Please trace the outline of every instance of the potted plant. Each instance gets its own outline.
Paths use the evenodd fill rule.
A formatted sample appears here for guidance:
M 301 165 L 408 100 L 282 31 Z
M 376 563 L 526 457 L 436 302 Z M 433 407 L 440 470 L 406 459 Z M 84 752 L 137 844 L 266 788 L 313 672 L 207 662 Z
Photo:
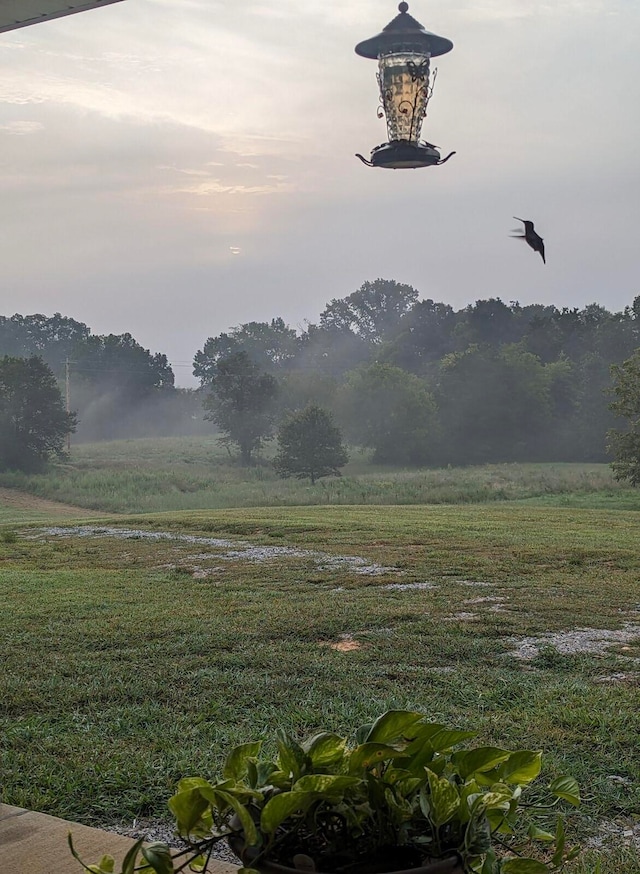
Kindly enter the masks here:
M 184 778 L 169 803 L 180 835 L 189 843 L 190 850 L 173 858 L 165 844 L 135 845 L 123 863 L 122 874 L 144 871 L 150 874 L 170 874 L 187 868 L 202 872 L 216 842 L 225 838 L 244 864 L 241 873 L 290 874 L 291 870 L 327 874 L 381 874 L 387 872 L 418 874 L 541 874 L 558 869 L 578 852 L 565 846 L 564 820 L 556 811 L 561 801 L 578 806 L 579 788 L 573 777 L 559 776 L 548 786 L 549 801 L 531 785 L 541 773 L 541 752 L 465 745 L 474 734 L 429 722 L 422 713 L 391 710 L 357 732 L 353 743 L 332 732 L 319 732 L 300 744 L 281 731 L 276 738 L 277 754 L 273 759 L 261 757 L 262 742 L 245 743 L 231 751 L 217 782 L 198 777 Z M 98 865 L 86 868 L 96 874 L 113 874 L 113 863 L 107 857 Z M 533 798 L 529 804 L 522 799 L 527 786 Z

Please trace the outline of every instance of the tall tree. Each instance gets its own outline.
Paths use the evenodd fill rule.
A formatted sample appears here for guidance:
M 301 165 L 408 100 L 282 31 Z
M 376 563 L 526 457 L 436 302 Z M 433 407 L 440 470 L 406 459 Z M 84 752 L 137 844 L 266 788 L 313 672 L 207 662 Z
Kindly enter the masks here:
M 282 318 L 273 318 L 270 323 L 253 321 L 243 324 L 217 336 L 208 338 L 203 348 L 195 354 L 193 372 L 203 386 L 209 385 L 216 377 L 216 362 L 240 352 L 245 352 L 250 360 L 261 369 L 277 376 L 281 372 L 294 360 L 298 351 L 299 341 L 295 330 L 287 326 Z
M 341 391 L 339 400 L 340 420 L 350 441 L 374 451 L 374 460 L 382 463 L 411 464 L 427 464 L 433 461 L 439 437 L 439 429 L 434 399 L 425 380 L 391 365 L 377 363 L 354 370 L 349 374 Z
M 355 292 L 343 299 L 333 299 L 326 307 L 321 316 L 320 323 L 322 328 L 333 328 L 343 332 L 351 332 L 371 343 L 380 343 L 396 329 L 402 316 L 409 312 L 418 299 L 418 291 L 412 287 L 392 280 L 377 279 L 365 283 Z
M 279 450 L 274 462 L 275 469 L 283 477 L 309 478 L 313 485 L 319 477 L 332 475 L 339 476 L 341 467 L 348 462 L 348 453 L 343 444 L 341 432 L 328 411 L 313 404 L 302 410 L 291 414 L 282 424 L 278 433 Z
M 216 361 L 210 393 L 205 399 L 206 418 L 216 423 L 229 439 L 239 447 L 242 464 L 246 466 L 253 463 L 253 454 L 262 444 L 264 440 L 272 436 L 274 420 L 274 404 L 278 389 L 277 381 L 272 375 L 264 372 L 251 361 L 247 353 L 242 351 Z
M 87 341 L 90 335 L 90 329 L 85 324 L 56 313 L 51 318 L 41 314 L 23 315 L 17 313 L 9 317 L 0 317 L 0 356 L 7 355 L 27 358 L 35 355 L 41 357 L 58 378 L 62 377 L 66 358 L 73 358 L 77 348 Z
M 490 345 L 494 347 L 519 341 L 526 327 L 522 318 L 522 310 L 516 302 L 506 305 L 500 298 L 491 298 L 486 300 L 478 300 L 463 311 L 456 330 L 464 348 L 471 345 Z
M 609 450 L 614 458 L 611 466 L 617 480 L 629 480 L 633 486 L 640 485 L 640 349 L 637 349 L 632 356 L 621 365 L 612 366 L 614 400 L 610 406 L 612 411 L 626 420 L 626 427 L 622 429 L 611 429 L 608 434 L 609 442 Z
M 438 360 L 455 349 L 453 332 L 457 322 L 456 314 L 450 305 L 427 299 L 417 303 L 401 317 L 396 330 L 384 354 L 388 362 L 416 374 L 424 373 L 430 363 Z
M 480 464 L 489 462 L 539 460 L 542 455 L 541 446 L 551 422 L 550 376 L 537 358 L 516 344 L 497 350 L 487 347 L 471 346 L 463 352 L 445 357 L 441 363 L 438 390 L 438 399 L 443 431 L 443 462 Z
M 174 375 L 165 355 L 160 353 L 153 354 L 142 346 L 128 332 L 121 335 L 93 335 L 77 348 L 72 370 L 79 375 L 97 391 L 116 389 L 119 394 L 135 400 L 148 395 L 159 389 L 173 388 L 174 382 Z
M 65 411 L 61 394 L 52 371 L 39 357 L 22 358 L 6 356 L 0 359 L 0 470 L 10 469 L 31 470 L 40 468 L 51 454 L 63 455 L 65 437 L 75 429 L 75 415 Z
M 319 375 L 330 378 L 340 378 L 347 372 L 368 360 L 372 352 L 372 344 L 350 330 L 332 325 L 326 327 L 310 324 L 300 338 L 300 349 L 296 362 L 296 370 Z

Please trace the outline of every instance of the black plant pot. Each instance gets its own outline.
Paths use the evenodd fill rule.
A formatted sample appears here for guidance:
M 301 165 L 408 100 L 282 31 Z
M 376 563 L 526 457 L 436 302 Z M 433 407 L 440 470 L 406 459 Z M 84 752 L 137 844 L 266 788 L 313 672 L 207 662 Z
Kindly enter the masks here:
M 378 863 L 370 863 L 364 862 L 358 865 L 352 865 L 344 869 L 344 874 L 464 874 L 464 870 L 458 856 L 454 856 L 432 861 L 425 865 L 404 869 L 385 868 Z M 239 835 L 229 835 L 228 840 L 229 844 L 234 853 L 241 859 L 246 867 L 254 867 L 263 874 L 324 874 L 315 870 L 311 859 L 304 855 L 300 855 L 300 862 L 297 867 L 292 867 L 262 858 L 253 863 L 249 854 L 245 854 L 245 848 L 244 843 Z

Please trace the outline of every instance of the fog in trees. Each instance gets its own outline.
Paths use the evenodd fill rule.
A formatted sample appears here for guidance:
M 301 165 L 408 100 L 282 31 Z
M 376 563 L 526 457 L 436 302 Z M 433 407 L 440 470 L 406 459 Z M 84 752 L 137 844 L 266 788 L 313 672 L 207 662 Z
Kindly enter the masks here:
M 23 316 L 0 317 L 0 354 L 22 357 L 38 356 L 51 368 L 70 410 L 76 412 L 78 422 L 74 442 L 139 437 L 193 435 L 211 433 L 211 426 L 204 422 L 203 393 L 196 390 L 174 389 L 174 375 L 165 355 L 144 349 L 130 334 L 95 336 L 87 325 L 57 313 L 50 317 L 39 314 Z
M 418 290 L 393 280 L 375 279 L 345 297 L 331 297 L 316 322 L 295 330 L 278 314 L 266 322 L 250 321 L 209 336 L 194 354 L 193 372 L 200 382 L 199 390 L 177 389 L 167 356 L 143 348 L 130 334 L 94 335 L 88 326 L 62 314 L 0 317 L 0 356 L 39 357 L 50 367 L 78 417 L 77 441 L 126 437 L 213 434 L 216 428 L 235 445 L 246 462 L 287 416 L 314 404 L 331 413 L 350 445 L 366 450 L 377 463 L 409 465 L 477 464 L 506 461 L 608 461 L 606 433 L 620 426 L 619 410 L 611 407 L 612 367 L 630 358 L 640 345 L 640 296 L 621 312 L 611 313 L 595 302 L 581 309 L 482 298 L 457 311 L 447 303 L 422 297 Z M 240 362 L 255 390 L 246 395 L 242 417 L 231 415 L 238 373 L 229 375 L 229 398 L 215 397 L 221 363 Z M 240 445 L 244 424 L 257 432 Z

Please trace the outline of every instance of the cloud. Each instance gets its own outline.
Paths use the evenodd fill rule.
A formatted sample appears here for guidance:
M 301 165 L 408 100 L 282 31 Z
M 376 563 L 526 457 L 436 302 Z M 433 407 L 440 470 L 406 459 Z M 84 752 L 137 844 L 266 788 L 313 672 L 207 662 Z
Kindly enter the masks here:
M 24 120 L 22 121 L 13 121 L 0 125 L 0 132 L 4 132 L 13 135 L 23 136 L 39 132 L 44 130 L 44 126 L 41 122 Z

